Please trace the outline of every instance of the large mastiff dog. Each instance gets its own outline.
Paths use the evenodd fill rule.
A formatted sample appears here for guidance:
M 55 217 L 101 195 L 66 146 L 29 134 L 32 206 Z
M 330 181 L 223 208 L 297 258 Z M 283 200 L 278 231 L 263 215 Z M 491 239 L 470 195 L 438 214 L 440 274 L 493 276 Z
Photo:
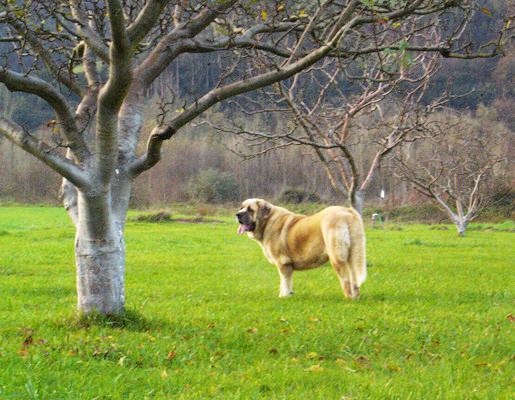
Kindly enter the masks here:
M 359 298 L 360 287 L 366 278 L 365 238 L 362 220 L 359 214 L 354 209 L 337 206 L 329 207 L 311 216 L 299 215 L 260 199 L 248 199 L 243 202 L 240 209 L 236 215 L 240 224 L 238 233 L 248 232 L 248 236 L 259 243 L 267 259 L 278 268 L 280 279 L 280 297 L 292 295 L 292 275 L 294 271 L 310 269 L 318 267 L 329 261 L 333 267 L 340 281 L 345 296 L 349 298 Z

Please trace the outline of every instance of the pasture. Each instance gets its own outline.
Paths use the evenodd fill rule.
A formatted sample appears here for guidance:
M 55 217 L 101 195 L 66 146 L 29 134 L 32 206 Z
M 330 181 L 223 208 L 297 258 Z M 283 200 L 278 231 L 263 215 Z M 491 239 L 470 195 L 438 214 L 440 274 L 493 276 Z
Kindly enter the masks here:
M 513 394 L 515 336 L 514 331 L 514 233 L 470 230 L 465 238 L 458 237 L 453 227 L 439 229 L 418 225 L 404 225 L 396 230 L 367 230 L 368 274 L 360 301 L 345 301 L 334 272 L 328 267 L 294 274 L 294 296 L 278 299 L 279 280 L 275 267 L 268 264 L 256 243 L 236 234 L 237 224 L 232 218 L 221 218 L 225 223 L 128 223 L 126 231 L 127 258 L 126 273 L 127 315 L 122 319 L 79 319 L 75 313 L 76 298 L 73 253 L 74 229 L 61 208 L 0 207 L 0 399 L 396 399 L 509 399 Z

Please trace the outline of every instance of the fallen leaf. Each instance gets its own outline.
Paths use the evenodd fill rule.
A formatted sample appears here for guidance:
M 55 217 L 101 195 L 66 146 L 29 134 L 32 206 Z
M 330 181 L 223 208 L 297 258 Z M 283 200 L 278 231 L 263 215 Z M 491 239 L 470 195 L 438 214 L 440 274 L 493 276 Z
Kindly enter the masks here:
M 310 316 L 310 320 L 314 322 L 319 322 L 320 320 L 316 317 L 312 316 L 311 318 Z
M 21 356 L 25 356 L 29 354 L 29 351 L 25 349 L 21 349 L 19 352 L 19 353 Z
M 311 352 L 309 353 L 305 356 L 309 359 L 313 359 L 318 357 L 318 354 L 315 352 Z
M 515 316 L 514 318 L 513 313 L 512 315 L 511 313 L 507 315 L 506 318 L 510 320 L 509 321 L 512 323 L 515 322 Z
M 286 319 L 282 317 L 281 316 L 278 320 L 281 322 L 286 322 Z
M 124 364 L 124 362 L 127 357 L 128 356 L 123 356 L 118 360 L 117 364 L 121 366 L 125 365 Z
M 277 12 L 279 13 L 283 11 L 284 11 L 284 4 L 280 4 L 277 8 Z
M 491 365 L 490 363 L 484 362 L 477 362 L 479 363 L 475 363 L 474 366 L 479 367 L 490 367 Z
M 167 359 L 170 360 L 171 360 L 177 356 L 177 354 L 173 349 L 171 350 L 170 350 L 167 356 Z
M 166 379 L 168 376 L 166 369 L 164 369 L 161 373 L 160 375 L 162 379 Z
M 361 366 L 365 368 L 369 368 L 371 363 L 370 362 L 368 358 L 364 356 L 360 356 L 356 358 L 355 361 L 356 362 Z
M 23 334 L 26 336 L 32 336 L 33 332 L 34 331 L 30 328 L 24 328 L 23 330 Z
M 395 365 L 389 364 L 387 364 L 386 367 L 392 371 L 402 371 L 402 368 L 399 367 Z
M 482 7 L 480 7 L 481 11 L 483 11 L 487 16 L 492 17 L 492 14 L 489 9 Z
M 314 365 L 313 365 L 303 371 L 307 372 L 320 372 L 324 370 L 324 368 L 318 364 Z
M 27 336 L 22 344 L 22 347 L 26 347 L 32 345 L 34 342 L 33 338 L 31 337 L 33 336 L 28 336 L 28 338 Z
M 251 333 L 256 333 L 258 332 L 258 328 L 254 327 L 252 328 L 248 328 L 246 331 L 246 332 Z
M 277 354 L 278 352 L 278 350 L 274 348 L 273 348 L 269 350 L 269 353 L 272 354 Z

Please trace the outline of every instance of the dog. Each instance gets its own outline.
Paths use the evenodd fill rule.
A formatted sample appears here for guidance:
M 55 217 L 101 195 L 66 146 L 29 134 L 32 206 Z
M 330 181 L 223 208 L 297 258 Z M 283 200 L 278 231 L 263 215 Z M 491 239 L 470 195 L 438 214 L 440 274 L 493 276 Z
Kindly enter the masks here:
M 365 237 L 362 219 L 355 209 L 336 206 L 331 206 L 311 216 L 296 214 L 282 207 L 275 206 L 262 199 L 247 199 L 242 204 L 236 215 L 239 225 L 238 234 L 247 233 L 249 237 L 259 243 L 268 261 L 277 267 L 280 278 L 280 288 L 279 297 L 292 295 L 292 278 L 293 272 L 319 267 L 329 261 L 333 267 L 340 281 L 345 298 L 359 298 L 361 285 L 366 279 Z

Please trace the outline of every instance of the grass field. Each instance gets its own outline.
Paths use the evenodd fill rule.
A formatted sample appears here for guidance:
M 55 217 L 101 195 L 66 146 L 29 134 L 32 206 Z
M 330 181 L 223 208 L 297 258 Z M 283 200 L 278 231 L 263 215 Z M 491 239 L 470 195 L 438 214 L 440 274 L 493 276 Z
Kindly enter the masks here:
M 73 260 L 73 228 L 62 208 L 2 207 L 0 211 L 0 399 L 390 399 L 513 399 L 515 369 L 514 300 L 514 233 L 472 230 L 460 239 L 452 227 L 448 230 L 405 225 L 397 230 L 367 230 L 369 275 L 358 301 L 345 300 L 331 267 L 294 274 L 294 297 L 279 300 L 276 269 L 267 263 L 257 245 L 245 236 L 236 235 L 236 223 L 227 217 L 222 224 L 165 223 L 127 223 L 126 316 L 124 320 L 79 320 L 75 314 L 76 299 Z

